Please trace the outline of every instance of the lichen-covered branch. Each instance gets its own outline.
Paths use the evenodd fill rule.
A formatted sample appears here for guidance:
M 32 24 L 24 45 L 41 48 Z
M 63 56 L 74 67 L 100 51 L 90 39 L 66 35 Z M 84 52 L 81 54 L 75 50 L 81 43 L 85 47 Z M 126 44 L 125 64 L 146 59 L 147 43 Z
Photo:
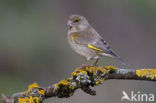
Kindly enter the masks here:
M 103 83 L 105 80 L 116 79 L 126 79 L 141 80 L 156 81 L 156 69 L 136 69 L 138 70 L 130 69 L 123 69 L 112 66 L 96 67 L 97 66 L 93 67 L 85 66 L 87 67 L 79 68 L 78 68 L 73 72 L 71 77 L 63 80 L 53 85 L 46 88 L 43 88 L 39 87 L 37 83 L 33 83 L 31 86 L 30 84 L 27 91 L 26 91 L 14 94 L 13 95 L 9 97 L 4 95 L 2 95 L 2 102 L 5 103 L 42 103 L 44 99 L 51 97 L 66 98 L 72 96 L 77 89 L 81 89 L 86 93 L 94 96 L 95 94 L 96 96 L 96 91 L 92 90 L 91 87 L 93 87 Z

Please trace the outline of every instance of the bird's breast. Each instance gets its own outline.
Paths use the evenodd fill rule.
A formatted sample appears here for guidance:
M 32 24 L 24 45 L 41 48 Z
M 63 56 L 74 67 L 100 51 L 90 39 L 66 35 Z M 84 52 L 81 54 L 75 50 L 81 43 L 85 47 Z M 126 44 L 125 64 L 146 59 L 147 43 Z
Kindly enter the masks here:
M 76 34 L 72 34 L 69 36 L 68 34 L 68 41 L 72 49 L 81 56 L 82 56 L 86 58 L 89 60 L 92 58 L 98 57 L 97 56 L 97 55 L 95 51 L 82 44 L 79 44 L 77 40 L 76 42 Z

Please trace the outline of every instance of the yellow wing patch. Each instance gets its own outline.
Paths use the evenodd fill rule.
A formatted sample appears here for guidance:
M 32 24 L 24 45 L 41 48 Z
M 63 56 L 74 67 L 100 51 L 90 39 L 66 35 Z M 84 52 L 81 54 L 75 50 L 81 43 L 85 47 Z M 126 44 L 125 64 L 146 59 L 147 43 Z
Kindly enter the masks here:
M 72 34 L 72 40 L 76 42 L 77 42 L 76 37 L 77 39 L 77 35 L 76 34 Z
M 94 50 L 101 52 L 103 52 L 101 49 L 97 48 L 96 47 L 91 45 L 92 44 L 88 44 L 88 47 Z

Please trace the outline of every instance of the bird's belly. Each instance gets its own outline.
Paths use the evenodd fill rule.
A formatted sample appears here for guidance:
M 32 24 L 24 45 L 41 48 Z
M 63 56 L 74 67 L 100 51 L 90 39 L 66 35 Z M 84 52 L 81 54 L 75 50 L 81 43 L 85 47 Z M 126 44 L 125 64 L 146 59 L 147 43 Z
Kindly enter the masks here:
M 88 60 L 93 59 L 91 58 L 97 59 L 99 57 L 94 50 L 91 49 L 85 46 L 79 44 L 78 44 L 71 45 L 72 48 L 75 52 L 84 57 Z

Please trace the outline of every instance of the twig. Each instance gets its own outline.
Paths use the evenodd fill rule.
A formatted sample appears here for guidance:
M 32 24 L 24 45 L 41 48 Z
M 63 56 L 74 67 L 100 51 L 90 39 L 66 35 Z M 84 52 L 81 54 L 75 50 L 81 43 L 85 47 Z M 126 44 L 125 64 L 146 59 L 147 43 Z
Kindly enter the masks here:
M 103 83 L 105 80 L 116 79 L 124 79 L 129 80 L 127 79 L 139 80 L 156 81 L 156 69 L 136 69 L 138 70 L 130 69 L 125 69 L 117 68 L 113 66 L 97 67 L 93 67 L 85 66 L 87 67 L 79 68 L 78 68 L 73 72 L 71 77 L 63 80 L 53 85 L 46 88 L 42 88 L 37 85 L 37 83 L 35 83 L 31 85 L 30 84 L 27 91 L 26 91 L 14 94 L 13 95 L 9 97 L 4 95 L 2 95 L 2 102 L 5 103 L 42 103 L 44 99 L 51 97 L 66 98 L 72 96 L 77 89 L 81 89 L 86 93 L 94 96 L 95 94 L 96 96 L 96 91 L 93 90 L 89 87 L 93 87 Z

